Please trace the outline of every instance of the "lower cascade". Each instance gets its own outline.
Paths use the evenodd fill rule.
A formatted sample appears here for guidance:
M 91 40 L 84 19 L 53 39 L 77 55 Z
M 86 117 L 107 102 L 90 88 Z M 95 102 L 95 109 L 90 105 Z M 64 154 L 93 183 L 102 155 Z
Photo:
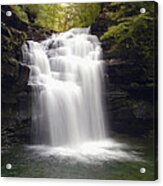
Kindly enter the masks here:
M 32 120 L 33 124 L 33 134 L 32 138 L 34 144 L 45 144 L 53 146 L 70 145 L 76 145 L 88 141 L 100 140 L 106 137 L 102 101 L 102 76 L 103 76 L 101 56 L 101 47 L 97 37 L 89 34 L 89 28 L 76 28 L 66 32 L 65 33 L 55 34 L 50 38 L 40 43 L 32 41 L 27 41 L 23 48 L 24 63 L 28 64 L 31 70 L 29 80 L 29 85 L 32 86 L 33 92 Z

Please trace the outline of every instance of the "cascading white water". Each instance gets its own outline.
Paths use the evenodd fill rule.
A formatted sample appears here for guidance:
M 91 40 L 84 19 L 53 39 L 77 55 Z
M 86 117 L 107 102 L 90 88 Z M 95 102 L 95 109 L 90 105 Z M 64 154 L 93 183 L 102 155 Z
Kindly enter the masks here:
M 32 41 L 29 41 L 22 47 L 24 63 L 28 64 L 31 70 L 29 80 L 29 84 L 32 88 L 33 92 L 32 113 L 32 129 L 33 133 L 32 138 L 33 145 L 27 147 L 30 149 L 34 149 L 40 154 L 44 156 L 54 156 L 60 160 L 68 157 L 69 162 L 80 161 L 90 163 L 100 163 L 104 161 L 117 160 L 127 161 L 140 160 L 134 152 L 130 153 L 128 151 L 129 148 L 126 144 L 120 143 L 110 138 L 106 139 L 104 116 L 103 115 L 102 95 L 103 74 L 101 56 L 101 48 L 97 37 L 89 34 L 89 29 L 78 29 L 76 28 L 61 34 L 55 34 L 50 38 L 40 43 Z
M 101 51 L 100 44 L 97 37 L 89 34 L 89 28 L 78 28 L 59 34 L 55 34 L 50 38 L 40 43 L 32 41 L 29 41 L 23 46 L 24 62 L 28 64 L 31 69 L 29 83 L 33 88 L 33 106 L 32 110 L 33 130 L 34 134 L 33 139 L 35 144 L 47 144 L 52 146 L 71 145 L 76 145 L 88 141 L 97 140 L 105 138 L 105 128 L 101 93 L 102 91 L 102 72 Z

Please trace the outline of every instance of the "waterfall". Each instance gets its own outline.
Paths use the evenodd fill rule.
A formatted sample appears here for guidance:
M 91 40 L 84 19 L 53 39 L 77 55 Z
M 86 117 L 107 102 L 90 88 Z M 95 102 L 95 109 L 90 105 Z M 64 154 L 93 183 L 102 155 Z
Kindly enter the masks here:
M 75 28 L 63 33 L 55 34 L 47 40 L 41 42 L 27 41 L 22 49 L 23 53 L 23 62 L 29 65 L 31 70 L 28 84 L 32 87 L 33 92 L 32 101 L 32 139 L 34 144 L 43 144 L 56 147 L 65 145 L 70 146 L 77 145 L 89 141 L 97 141 L 106 138 L 105 129 L 104 114 L 102 100 L 102 83 L 103 74 L 101 56 L 102 51 L 98 38 L 94 35 L 89 35 L 89 28 Z
M 75 28 L 66 32 L 52 35 L 49 39 L 41 42 L 28 41 L 22 46 L 23 58 L 23 62 L 27 64 L 30 68 L 29 84 L 32 88 L 32 145 L 27 146 L 27 148 L 33 150 L 41 156 L 49 157 L 53 156 L 58 160 L 68 161 L 69 163 L 80 162 L 95 164 L 100 164 L 105 161 L 117 160 L 120 161 L 128 160 L 126 161 L 141 160 L 134 151 L 129 152 L 130 147 L 124 143 L 120 143 L 111 138 L 106 136 L 103 106 L 102 101 L 103 70 L 101 57 L 102 53 L 100 43 L 97 37 L 89 34 L 89 28 Z

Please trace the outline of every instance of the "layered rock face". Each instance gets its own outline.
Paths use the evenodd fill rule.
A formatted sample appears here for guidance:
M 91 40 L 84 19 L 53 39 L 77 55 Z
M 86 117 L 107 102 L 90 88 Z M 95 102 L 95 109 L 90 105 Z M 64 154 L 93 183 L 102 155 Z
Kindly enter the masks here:
M 148 134 L 151 129 L 152 131 L 154 126 L 154 122 L 156 119 L 157 111 L 157 107 L 155 103 L 155 99 L 157 99 L 157 72 L 157 66 L 153 63 L 158 63 L 153 61 L 151 62 L 145 61 L 139 56 L 137 56 L 136 51 L 132 50 L 133 49 L 121 51 L 117 53 L 111 51 L 111 46 L 112 40 L 106 39 L 102 41 L 103 55 L 105 72 L 105 76 L 106 90 L 105 94 L 107 106 L 107 114 L 109 117 L 111 130 L 122 134 L 122 133 L 130 135 L 141 136 Z M 111 23 L 107 20 L 105 15 L 108 10 L 104 3 L 103 7 L 101 12 L 95 23 L 91 26 L 91 32 L 99 37 L 105 33 L 108 29 Z
M 52 30 L 47 30 L 42 28 L 38 28 L 26 23 L 21 21 L 13 12 L 11 17 L 6 17 L 6 11 L 11 11 L 10 6 L 1 6 L 1 15 L 2 19 L 1 23 L 2 33 L 2 57 L 1 55 L 2 63 L 2 74 L 1 72 L 2 80 L 2 96 L 1 100 L 2 110 L 1 120 L 2 142 L 2 150 L 4 150 L 12 145 L 17 144 L 30 143 L 31 114 L 31 88 L 27 86 L 30 71 L 29 67 L 22 63 L 22 56 L 21 47 L 26 40 L 32 40 L 39 41 L 45 39 L 52 34 Z
M 26 39 L 26 35 L 25 31 L 27 30 L 28 25 L 20 21 L 19 18 L 14 15 L 10 18 L 6 16 L 6 11 L 11 9 L 7 6 L 2 6 L 1 14 L 2 16 L 2 24 L 1 22 L 2 28 L 2 99 L 1 97 L 2 103 L 2 118 L 1 122 L 2 140 L 2 150 L 6 150 L 10 146 L 14 145 L 16 143 L 23 143 L 29 141 L 29 128 L 30 114 L 31 116 L 30 109 L 30 92 L 27 86 L 28 78 L 30 69 L 26 66 L 21 63 L 21 46 Z

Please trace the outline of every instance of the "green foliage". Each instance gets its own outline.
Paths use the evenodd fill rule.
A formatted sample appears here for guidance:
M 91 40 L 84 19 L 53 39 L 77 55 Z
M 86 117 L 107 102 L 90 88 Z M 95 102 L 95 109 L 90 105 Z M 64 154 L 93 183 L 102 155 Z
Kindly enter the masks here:
M 22 12 L 22 8 L 18 5 L 11 5 L 11 8 L 16 15 L 23 21 L 27 23 L 29 22 L 28 19 L 27 15 L 23 10 Z
M 95 3 L 68 3 L 66 4 L 49 4 L 43 5 L 45 4 L 37 5 L 16 5 L 12 6 L 13 9 L 22 21 L 29 22 L 32 20 L 33 24 L 60 32 L 65 31 L 73 27 L 81 27 L 90 26 L 95 20 L 95 19 L 99 13 L 100 9 L 100 5 Z
M 95 3 L 87 4 L 89 3 L 80 3 L 82 4 L 78 4 L 74 5 L 74 19 L 75 17 L 74 21 L 74 25 L 72 26 L 78 26 L 78 25 L 82 27 L 90 26 L 95 20 L 95 19 L 98 15 L 100 10 L 100 5 Z
M 146 21 L 152 21 L 152 19 L 151 17 L 146 15 L 147 14 L 140 14 L 135 16 L 123 18 L 117 20 L 118 24 L 113 26 L 109 28 L 107 32 L 102 35 L 101 38 L 102 40 L 111 37 L 115 38 L 116 42 L 115 46 L 114 44 L 114 49 L 118 47 L 120 43 L 121 43 L 128 39 L 132 40 L 133 45 L 135 46 L 139 45 L 138 44 L 136 40 L 136 35 L 135 35 L 139 29 L 146 29 L 148 28 L 147 24 L 148 22 Z M 129 46 L 128 44 L 127 46 Z
M 106 18 L 113 24 L 108 28 L 108 31 L 103 34 L 100 39 L 102 40 L 111 38 L 110 39 L 115 42 L 113 42 L 112 45 L 112 49 L 113 51 L 120 50 L 125 47 L 127 49 L 136 49 L 139 53 L 139 54 L 144 56 L 146 59 L 149 58 L 152 51 L 153 40 L 154 16 L 154 2 L 124 3 L 119 3 L 115 2 L 113 3 L 108 3 L 107 8 L 108 10 L 106 14 Z M 139 9 L 143 7 L 146 9 L 146 13 L 142 14 L 141 14 Z

